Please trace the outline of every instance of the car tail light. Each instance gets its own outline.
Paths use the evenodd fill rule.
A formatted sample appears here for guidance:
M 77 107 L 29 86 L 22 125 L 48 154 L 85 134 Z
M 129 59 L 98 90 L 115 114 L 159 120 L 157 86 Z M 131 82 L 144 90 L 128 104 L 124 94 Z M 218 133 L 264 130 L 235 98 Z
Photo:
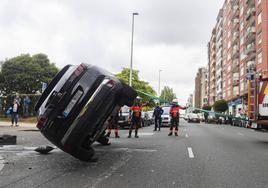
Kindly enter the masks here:
M 86 65 L 82 63 L 82 64 L 79 65 L 74 72 L 75 75 L 78 76 L 84 71 L 85 68 L 86 70 Z
M 42 115 L 39 119 L 37 124 L 36 127 L 40 129 L 42 128 L 47 120 L 47 117 L 43 116 Z
M 106 84 L 107 86 L 112 88 L 113 87 L 115 86 L 115 81 L 111 80 L 109 80 Z

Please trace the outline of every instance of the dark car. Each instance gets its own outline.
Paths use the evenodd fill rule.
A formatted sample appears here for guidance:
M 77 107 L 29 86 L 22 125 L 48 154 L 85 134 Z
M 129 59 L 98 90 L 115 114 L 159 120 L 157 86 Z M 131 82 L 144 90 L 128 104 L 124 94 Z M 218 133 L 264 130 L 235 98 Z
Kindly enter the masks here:
M 114 109 L 118 106 L 126 105 L 131 106 L 137 95 L 136 91 L 119 80 L 108 72 L 96 66 L 81 64 L 77 66 L 67 65 L 58 73 L 50 83 L 41 96 L 35 107 L 35 110 L 38 115 L 38 121 L 37 126 L 43 135 L 54 144 L 64 151 L 81 160 L 88 161 L 93 157 L 94 151 L 91 145 L 93 142 L 97 141 L 103 144 L 108 144 L 108 139 L 102 135 L 107 126 L 106 121 Z

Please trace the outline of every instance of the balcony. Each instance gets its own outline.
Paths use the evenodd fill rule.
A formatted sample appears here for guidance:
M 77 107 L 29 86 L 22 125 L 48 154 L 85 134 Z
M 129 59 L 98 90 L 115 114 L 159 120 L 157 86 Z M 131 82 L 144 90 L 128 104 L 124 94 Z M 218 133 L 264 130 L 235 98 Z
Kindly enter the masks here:
M 239 40 L 239 32 L 234 32 L 233 35 L 232 39 L 233 43 L 237 43 Z
M 255 17 L 254 16 L 250 16 L 248 20 L 246 20 L 246 24 L 245 27 L 250 27 L 254 25 L 255 25 Z
M 234 59 L 239 57 L 239 49 L 237 45 L 235 47 L 234 45 L 232 52 L 232 56 Z
M 255 27 L 251 26 L 252 27 L 247 28 L 246 33 L 246 44 L 247 44 L 255 40 L 255 35 L 256 31 Z
M 237 61 L 233 61 L 232 68 L 232 72 L 234 73 L 238 73 L 239 71 L 239 67 L 240 69 L 239 65 L 240 67 L 239 62 L 240 61 L 235 60 Z
M 249 17 L 254 17 L 255 19 L 255 16 L 256 12 L 255 7 L 251 7 L 250 9 L 249 7 L 246 13 L 246 20 L 249 20 L 251 18 Z
M 239 88 L 240 87 L 237 86 L 233 87 L 233 97 L 239 96 Z
M 245 2 L 248 6 L 248 8 L 254 8 L 255 6 L 255 1 L 253 0 L 246 0 Z
M 247 45 L 245 52 L 248 56 L 249 55 L 253 53 L 256 53 L 256 50 L 255 43 L 250 43 L 252 44 Z

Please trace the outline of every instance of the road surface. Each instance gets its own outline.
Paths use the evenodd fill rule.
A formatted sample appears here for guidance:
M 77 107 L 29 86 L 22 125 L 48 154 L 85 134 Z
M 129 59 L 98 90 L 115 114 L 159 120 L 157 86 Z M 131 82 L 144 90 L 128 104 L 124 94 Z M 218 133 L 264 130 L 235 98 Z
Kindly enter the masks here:
M 89 163 L 82 162 L 63 152 L 58 149 L 53 150 L 49 155 L 40 155 L 32 151 L 36 146 L 50 144 L 39 132 L 32 128 L 18 128 L 14 127 L 0 126 L 0 132 L 16 134 L 18 137 L 18 144 L 15 146 L 6 146 L 0 147 L 0 187 L 73 187 L 91 188 L 106 187 L 112 188 L 123 187 L 158 187 L 213 188 L 217 187 L 252 188 L 263 188 L 268 187 L 268 132 L 256 132 L 250 129 L 235 127 L 227 125 L 202 124 L 189 124 L 182 120 L 178 137 L 172 136 L 167 136 L 168 132 L 168 128 L 164 128 L 159 132 L 153 132 L 153 126 L 144 128 L 140 130 L 140 138 L 134 138 L 128 139 L 126 129 L 120 132 L 121 139 L 111 138 L 112 146 L 101 146 L 95 143 L 94 145 L 99 162 Z

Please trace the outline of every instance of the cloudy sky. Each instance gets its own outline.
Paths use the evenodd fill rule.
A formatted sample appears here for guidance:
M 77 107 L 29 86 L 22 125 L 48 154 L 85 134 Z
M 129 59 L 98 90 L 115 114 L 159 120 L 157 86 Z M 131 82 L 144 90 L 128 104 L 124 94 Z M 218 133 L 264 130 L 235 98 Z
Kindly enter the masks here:
M 140 70 L 140 77 L 149 82 L 158 92 L 158 73 L 159 69 L 163 70 L 161 74 L 161 86 L 167 85 L 173 88 L 182 104 L 186 103 L 187 98 L 194 88 L 194 78 L 198 67 L 206 65 L 207 61 L 207 51 L 206 46 L 216 19 L 218 11 L 224 0 L 102 0 L 0 0 L 0 60 L 13 57 L 23 53 L 45 53 L 60 68 L 67 64 L 78 64 L 82 62 L 99 65 L 113 73 L 117 73 L 124 67 L 129 67 L 130 61 L 131 21 L 132 12 L 138 12 L 139 16 L 135 16 L 135 26 L 133 68 Z

